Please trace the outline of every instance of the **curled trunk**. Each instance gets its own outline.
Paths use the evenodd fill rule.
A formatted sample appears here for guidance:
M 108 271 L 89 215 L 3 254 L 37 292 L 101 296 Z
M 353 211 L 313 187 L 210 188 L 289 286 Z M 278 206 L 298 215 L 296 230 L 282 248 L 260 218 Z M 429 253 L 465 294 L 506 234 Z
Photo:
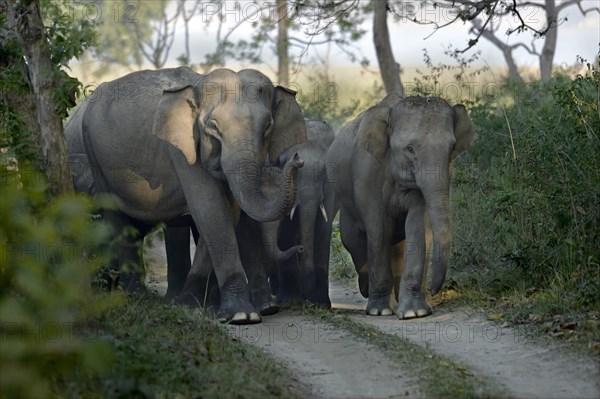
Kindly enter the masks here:
M 286 261 L 297 254 L 302 254 L 304 249 L 302 245 L 295 245 L 286 250 L 281 250 L 278 244 L 278 238 L 279 222 L 272 222 L 270 223 L 264 223 L 261 228 L 261 232 L 264 250 L 270 260 L 274 262 Z
M 260 222 L 270 222 L 281 218 L 288 214 L 295 202 L 298 170 L 303 164 L 303 162 L 296 153 L 286 164 L 281 173 L 283 175 L 281 187 L 274 197 L 265 196 L 261 188 L 261 177 L 262 171 L 253 160 L 246 162 L 237 162 L 235 168 L 229 169 L 225 169 L 225 174 L 231 190 L 235 198 L 244 212 L 253 219 Z

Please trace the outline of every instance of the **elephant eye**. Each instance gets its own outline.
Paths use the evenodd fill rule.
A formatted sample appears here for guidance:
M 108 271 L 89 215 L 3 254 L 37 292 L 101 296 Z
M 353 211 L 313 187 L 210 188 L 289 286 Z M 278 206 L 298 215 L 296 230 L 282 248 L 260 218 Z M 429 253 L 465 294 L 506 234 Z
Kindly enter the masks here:
M 205 129 L 206 133 L 216 138 L 222 137 L 221 136 L 221 135 L 217 121 L 214 119 L 210 119 L 205 122 Z
M 212 129 L 217 129 L 217 124 L 215 120 L 213 119 L 207 120 L 206 127 Z
M 407 151 L 411 154 L 415 154 L 415 151 L 413 146 L 411 145 L 409 145 L 405 147 L 406 151 Z

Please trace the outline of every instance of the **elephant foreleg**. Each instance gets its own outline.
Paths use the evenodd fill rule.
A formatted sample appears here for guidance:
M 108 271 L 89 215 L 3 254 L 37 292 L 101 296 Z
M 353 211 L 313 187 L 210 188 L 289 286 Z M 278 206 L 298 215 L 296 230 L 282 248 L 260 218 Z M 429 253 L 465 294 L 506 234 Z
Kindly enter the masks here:
M 251 219 L 247 215 L 242 214 L 238 223 L 237 230 L 238 241 L 240 244 L 240 256 L 246 272 L 250 289 L 250 295 L 253 305 L 259 310 L 262 315 L 270 315 L 278 312 L 279 308 L 272 299 L 270 286 L 267 278 L 267 274 L 264 266 L 269 260 L 265 258 L 260 232 L 261 227 L 259 223 Z
M 368 315 L 376 316 L 380 315 L 385 316 L 393 314 L 390 304 L 390 295 L 393 283 L 390 262 L 391 249 L 390 244 L 392 229 L 389 222 L 383 223 L 373 223 L 367 227 L 367 262 L 369 266 L 369 296 L 366 311 Z M 374 222 L 371 218 L 369 221 Z
M 126 291 L 131 293 L 145 290 L 144 281 L 144 268 L 141 253 L 141 248 L 144 236 L 147 232 L 149 228 L 145 225 L 134 220 L 121 212 L 115 211 L 105 211 L 103 217 L 115 230 L 116 234 L 121 234 L 119 242 L 114 249 L 115 255 L 113 262 L 114 267 L 119 270 L 118 285 Z M 136 234 L 127 233 L 123 234 L 123 228 L 131 226 L 137 229 L 138 233 Z
M 398 298 L 398 307 L 396 311 L 398 318 L 402 319 L 406 319 L 426 316 L 432 313 L 430 308 L 426 302 L 422 285 L 424 276 L 425 266 L 425 252 L 426 248 L 425 241 L 425 207 L 424 202 L 416 204 L 409 209 L 405 224 L 406 238 L 402 276 L 401 277 Z
M 246 276 L 240 259 L 238 243 L 236 239 L 234 213 L 231 208 L 227 190 L 223 183 L 209 175 L 203 168 L 202 164 L 198 162 L 190 166 L 181 151 L 171 145 L 169 150 L 173 164 L 184 192 L 185 198 L 194 221 L 206 245 L 219 286 L 220 296 L 220 305 L 218 313 L 219 320 L 237 324 L 257 323 L 261 321 L 260 315 L 251 303 Z
M 352 218 L 349 212 L 342 207 L 340 210 L 340 230 L 342 243 L 346 249 L 350 254 L 358 274 L 359 284 L 360 291 L 363 297 L 368 298 L 369 294 L 368 286 L 369 282 L 367 260 L 367 238 L 365 233 L 359 230 L 357 221 Z
M 181 226 L 167 226 L 165 229 L 165 242 L 167 261 L 167 280 L 168 286 L 165 298 L 171 299 L 179 295 L 183 289 L 186 278 L 191 268 L 190 247 L 190 228 L 188 224 Z
M 194 259 L 180 294 L 176 298 L 176 302 L 193 307 L 201 306 L 210 311 L 215 311 L 219 308 L 220 298 L 219 289 L 206 243 L 202 237 L 198 236 L 196 243 L 196 249 L 194 253 Z M 189 230 L 187 240 L 189 246 Z
M 331 220 L 327 221 L 318 216 L 315 228 L 315 251 L 314 255 L 315 259 L 315 292 L 312 301 L 319 306 L 326 308 L 331 308 L 331 301 L 329 297 L 329 269 L 330 247 L 331 237 L 332 231 Z

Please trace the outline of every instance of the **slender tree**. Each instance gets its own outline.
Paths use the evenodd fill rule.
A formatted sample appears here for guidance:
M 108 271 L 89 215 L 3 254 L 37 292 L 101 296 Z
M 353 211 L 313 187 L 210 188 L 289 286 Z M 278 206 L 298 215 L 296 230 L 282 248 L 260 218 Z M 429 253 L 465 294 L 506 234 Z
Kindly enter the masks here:
M 278 82 L 283 85 L 289 84 L 289 67 L 288 38 L 288 32 L 289 26 L 287 12 L 287 4 L 286 0 L 277 0 L 277 37 L 277 46 L 278 70 Z
M 174 12 L 169 13 L 169 8 L 170 0 L 154 0 L 154 11 L 148 15 L 152 18 L 149 23 L 149 28 L 153 33 L 150 37 L 141 29 L 138 23 L 131 24 L 135 34 L 137 45 L 143 57 L 153 65 L 157 69 L 161 68 L 165 65 L 174 42 L 176 27 L 182 8 L 186 4 L 179 2 L 174 2 L 175 8 Z M 149 7 L 148 2 L 140 4 L 140 7 Z
M 373 39 L 379 66 L 380 72 L 384 85 L 385 89 L 388 94 L 394 92 L 404 95 L 404 90 L 400 76 L 400 66 L 396 61 L 394 57 L 391 45 L 387 21 L 389 8 L 387 0 L 373 0 Z
M 71 176 L 61 117 L 56 111 L 56 105 L 54 99 L 54 94 L 57 87 L 57 83 L 47 38 L 40 10 L 40 0 L 33 0 L 22 2 L 3 0 L 8 1 L 8 5 L 4 4 L 7 14 L 8 24 L 14 28 L 25 55 L 28 74 L 35 99 L 37 122 L 39 129 L 42 154 L 44 160 L 45 172 L 48 177 L 51 191 L 55 194 L 69 193 L 73 191 Z

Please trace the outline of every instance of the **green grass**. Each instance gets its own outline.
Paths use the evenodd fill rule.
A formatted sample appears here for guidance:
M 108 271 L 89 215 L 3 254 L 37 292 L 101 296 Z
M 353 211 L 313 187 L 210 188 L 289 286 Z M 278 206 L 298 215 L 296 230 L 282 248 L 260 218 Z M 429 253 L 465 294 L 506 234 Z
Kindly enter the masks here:
M 453 288 L 459 291 L 464 300 L 475 306 L 485 306 L 490 312 L 503 315 L 498 321 L 527 326 L 541 335 L 574 342 L 600 356 L 600 231 L 597 226 L 600 221 L 600 211 L 596 204 L 600 201 L 600 146 L 597 89 L 600 78 L 598 70 L 590 66 L 589 73 L 573 80 L 559 75 L 546 84 L 536 83 L 523 88 L 505 86 L 505 97 L 511 97 L 511 105 L 504 105 L 495 99 L 470 106 L 471 116 L 479 134 L 478 144 L 456 161 L 452 191 L 453 255 L 449 274 Z M 513 155 L 507 128 L 506 117 L 510 123 L 516 151 Z
M 131 297 L 126 301 L 86 324 L 83 335 L 85 339 L 106 341 L 114 351 L 113 365 L 103 372 L 77 372 L 57 378 L 54 382 L 55 395 L 62 397 L 138 397 L 175 398 L 192 397 L 213 398 L 236 397 L 263 398 L 291 397 L 296 395 L 289 388 L 290 378 L 283 369 L 257 349 L 231 338 L 215 320 L 185 308 L 171 304 L 154 294 Z
M 429 350 L 390 334 L 335 312 L 305 306 L 303 310 L 306 315 L 320 322 L 325 322 L 337 328 L 342 329 L 352 334 L 356 338 L 376 347 L 401 366 L 403 370 L 409 370 L 418 382 L 421 394 L 427 397 L 478 398 L 487 398 L 506 397 L 508 394 L 488 381 L 475 376 L 469 372 L 467 368 L 456 362 L 436 354 Z

